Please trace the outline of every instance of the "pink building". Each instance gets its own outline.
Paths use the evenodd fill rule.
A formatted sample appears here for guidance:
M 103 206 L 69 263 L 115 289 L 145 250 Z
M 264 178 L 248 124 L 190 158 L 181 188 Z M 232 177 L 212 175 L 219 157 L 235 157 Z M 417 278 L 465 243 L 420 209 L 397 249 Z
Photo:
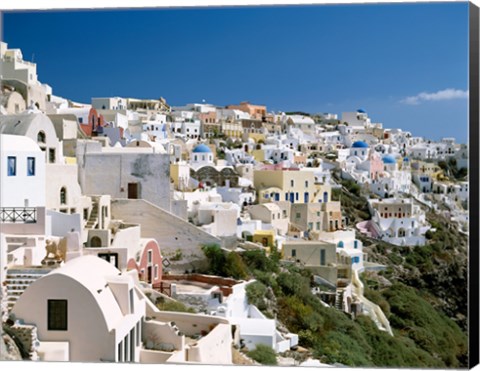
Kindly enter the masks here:
M 142 241 L 143 245 L 138 260 L 132 259 L 128 262 L 127 269 L 129 270 L 136 269 L 138 272 L 140 280 L 153 285 L 160 284 L 162 275 L 162 266 L 163 260 L 158 243 L 153 239 L 149 239 Z
M 371 180 L 377 180 L 379 176 L 383 171 L 383 163 L 382 159 L 379 154 L 373 151 L 372 150 L 369 157 L 370 165 L 370 176 Z
M 102 115 L 98 114 L 97 110 L 96 109 L 92 107 L 89 112 L 88 118 L 88 122 L 84 123 L 80 123 L 80 127 L 84 133 L 88 136 L 95 136 L 97 132 L 101 131 L 103 129 L 101 129 L 104 125 L 104 119 Z

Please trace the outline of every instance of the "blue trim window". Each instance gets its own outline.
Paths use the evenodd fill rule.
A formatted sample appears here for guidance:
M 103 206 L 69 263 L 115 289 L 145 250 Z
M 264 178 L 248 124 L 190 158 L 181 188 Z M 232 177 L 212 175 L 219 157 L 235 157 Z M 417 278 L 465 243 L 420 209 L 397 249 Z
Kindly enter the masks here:
M 7 166 L 8 176 L 16 176 L 16 157 L 12 156 L 8 156 L 7 162 Z
M 33 157 L 28 157 L 27 160 L 27 176 L 35 176 L 35 158 Z

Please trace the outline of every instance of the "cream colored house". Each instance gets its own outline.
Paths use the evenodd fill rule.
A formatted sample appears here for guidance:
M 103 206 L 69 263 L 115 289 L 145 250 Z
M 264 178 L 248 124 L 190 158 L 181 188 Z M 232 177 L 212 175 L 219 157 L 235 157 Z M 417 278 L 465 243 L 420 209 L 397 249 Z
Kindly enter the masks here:
M 257 190 L 259 203 L 264 203 L 274 201 L 289 201 L 292 203 L 307 203 L 319 197 L 318 188 L 315 183 L 315 177 L 313 172 L 293 170 L 254 170 L 254 186 Z M 328 193 L 322 193 L 321 197 L 325 197 L 324 202 L 328 201 L 330 197 Z
M 262 221 L 262 223 L 271 224 L 275 231 L 279 234 L 285 235 L 288 230 L 289 219 L 287 213 L 288 212 L 275 203 L 271 202 L 255 205 L 253 205 L 248 208 L 248 212 L 252 219 L 257 219 Z
M 333 285 L 336 285 L 337 279 L 337 261 L 336 244 L 320 241 L 291 240 L 283 243 L 282 252 L 283 259 L 293 261 L 301 264 L 310 270 L 315 274 L 326 280 Z

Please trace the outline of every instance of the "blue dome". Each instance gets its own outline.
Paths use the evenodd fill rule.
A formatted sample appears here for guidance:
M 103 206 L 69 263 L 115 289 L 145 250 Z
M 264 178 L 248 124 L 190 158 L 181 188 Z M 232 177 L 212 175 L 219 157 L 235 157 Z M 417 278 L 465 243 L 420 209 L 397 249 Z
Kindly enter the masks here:
M 395 158 L 394 157 L 390 155 L 387 155 L 382 158 L 384 159 L 382 159 L 385 164 L 395 164 L 396 162 Z
M 204 144 L 200 144 L 194 148 L 192 152 L 195 153 L 211 153 L 211 149 L 206 145 Z
M 359 109 L 358 108 L 357 113 L 366 113 L 365 110 L 361 109 Z
M 361 141 L 357 141 L 352 144 L 352 148 L 369 148 L 369 145 L 365 142 Z
M 407 157 L 406 157 L 402 160 L 405 162 L 409 162 L 409 158 Z

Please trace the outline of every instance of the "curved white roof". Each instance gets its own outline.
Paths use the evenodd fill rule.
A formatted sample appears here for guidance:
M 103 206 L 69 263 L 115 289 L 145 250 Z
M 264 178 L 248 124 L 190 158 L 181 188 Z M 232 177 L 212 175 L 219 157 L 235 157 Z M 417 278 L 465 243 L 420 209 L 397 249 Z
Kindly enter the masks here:
M 0 134 L 0 152 L 42 152 L 36 142 L 31 139 L 31 138 L 19 135 Z
M 106 325 L 109 330 L 113 329 L 123 317 L 122 311 L 111 290 L 108 286 L 107 278 L 112 277 L 119 277 L 120 271 L 111 264 L 96 256 L 87 255 L 76 258 L 69 261 L 63 266 L 49 273 L 44 277 L 49 277 L 57 275 L 63 275 L 77 282 L 90 292 L 98 304 L 99 308 L 103 314 Z

